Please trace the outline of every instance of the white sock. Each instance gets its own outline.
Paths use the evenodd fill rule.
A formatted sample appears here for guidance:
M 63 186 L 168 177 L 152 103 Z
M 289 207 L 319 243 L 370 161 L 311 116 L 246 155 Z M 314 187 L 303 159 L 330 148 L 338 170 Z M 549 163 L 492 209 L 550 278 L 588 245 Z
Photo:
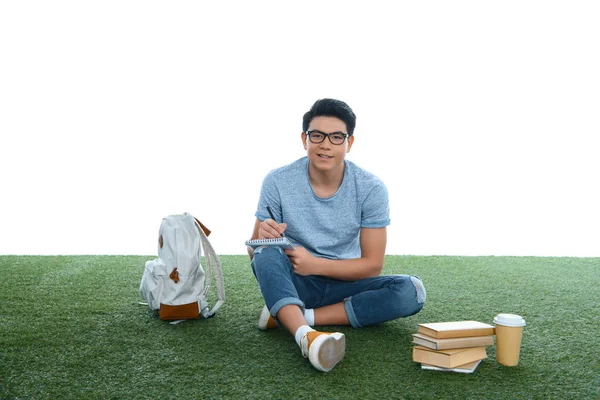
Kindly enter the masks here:
M 299 347 L 301 347 L 301 343 L 300 342 L 302 338 L 306 333 L 311 331 L 315 331 L 314 329 L 307 325 L 301 325 L 297 330 L 295 334 L 295 340 Z
M 309 326 L 313 326 L 315 325 L 314 316 L 314 309 L 305 309 L 305 311 L 304 316 Z

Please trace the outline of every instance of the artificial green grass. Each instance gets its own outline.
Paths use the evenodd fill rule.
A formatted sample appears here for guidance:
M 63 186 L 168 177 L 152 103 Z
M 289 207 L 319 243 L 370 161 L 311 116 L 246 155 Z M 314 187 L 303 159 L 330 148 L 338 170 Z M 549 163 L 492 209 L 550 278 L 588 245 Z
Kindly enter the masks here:
M 215 317 L 173 325 L 158 319 L 141 301 L 138 289 L 145 261 L 153 256 L 0 256 L 0 397 L 7 399 L 47 399 L 272 398 L 324 398 L 465 399 L 469 398 L 512 399 L 600 399 L 598 334 L 600 287 L 600 258 L 481 257 L 439 257 L 387 256 L 384 274 L 405 273 L 420 275 L 427 289 L 427 304 L 418 315 L 367 328 L 334 327 L 347 335 L 346 358 L 329 373 L 318 372 L 303 358 L 292 336 L 280 329 L 262 332 L 255 328 L 263 302 L 246 256 L 220 256 L 225 278 L 227 300 Z M 521 314 L 526 321 L 519 366 L 510 368 L 496 364 L 494 346 L 488 348 L 488 357 L 472 375 L 421 370 L 419 364 L 411 362 L 412 338 L 418 323 L 470 319 L 490 323 L 500 311 Z

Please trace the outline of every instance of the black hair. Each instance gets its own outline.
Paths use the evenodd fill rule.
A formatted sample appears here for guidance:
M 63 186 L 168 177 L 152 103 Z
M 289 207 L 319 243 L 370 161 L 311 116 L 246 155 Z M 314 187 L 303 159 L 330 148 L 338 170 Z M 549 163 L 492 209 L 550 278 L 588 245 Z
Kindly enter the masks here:
M 313 118 L 320 116 L 326 116 L 338 118 L 345 123 L 349 136 L 353 135 L 356 123 L 356 116 L 350 107 L 345 102 L 334 99 L 327 98 L 323 99 L 320 99 L 315 102 L 309 111 L 304 114 L 303 121 L 303 131 L 306 132 Z

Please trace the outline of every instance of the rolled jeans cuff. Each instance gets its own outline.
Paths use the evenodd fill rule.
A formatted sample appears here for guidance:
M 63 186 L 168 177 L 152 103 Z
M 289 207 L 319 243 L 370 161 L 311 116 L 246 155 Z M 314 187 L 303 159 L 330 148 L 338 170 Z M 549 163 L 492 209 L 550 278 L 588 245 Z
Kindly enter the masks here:
M 351 302 L 351 297 L 344 299 L 344 306 L 346 313 L 348 319 L 352 327 L 357 328 L 363 327 L 362 326 L 358 321 L 354 312 Z
M 278 300 L 269 311 L 277 323 L 280 325 L 278 318 L 277 320 L 277 315 L 280 309 L 285 306 L 290 305 L 296 305 L 300 307 L 302 313 L 304 314 L 305 309 L 305 305 L 299 298 L 288 297 Z

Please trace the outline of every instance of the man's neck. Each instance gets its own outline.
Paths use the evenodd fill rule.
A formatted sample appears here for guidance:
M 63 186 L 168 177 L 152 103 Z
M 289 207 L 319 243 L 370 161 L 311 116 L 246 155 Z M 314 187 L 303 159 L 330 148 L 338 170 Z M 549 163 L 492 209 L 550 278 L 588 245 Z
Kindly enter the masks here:
M 337 167 L 328 171 L 324 171 L 314 168 L 309 163 L 308 173 L 310 182 L 314 192 L 319 197 L 324 198 L 331 197 L 338 190 L 342 183 L 344 175 L 345 165 L 346 164 L 342 163 Z

